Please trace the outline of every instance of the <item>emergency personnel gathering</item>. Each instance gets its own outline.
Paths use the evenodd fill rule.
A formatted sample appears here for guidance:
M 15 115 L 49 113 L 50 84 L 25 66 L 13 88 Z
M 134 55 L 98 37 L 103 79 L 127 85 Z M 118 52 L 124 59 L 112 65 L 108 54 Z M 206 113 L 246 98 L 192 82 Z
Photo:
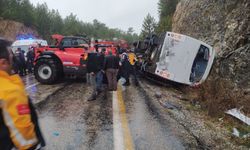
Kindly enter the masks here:
M 25 86 L 21 77 L 24 76 L 28 73 L 33 73 L 33 65 L 35 57 L 34 48 L 30 47 L 26 55 L 25 55 L 23 50 L 19 47 L 14 53 L 10 46 L 11 42 L 3 38 L 0 38 L 0 110 L 0 150 L 7 150 L 17 149 L 26 150 L 35 150 L 42 149 L 46 144 L 39 126 L 37 113 L 31 99 L 25 89 Z M 130 86 L 130 75 L 132 75 L 136 86 L 138 83 L 135 66 L 137 59 L 134 53 L 134 48 L 131 49 L 127 48 L 117 48 L 115 52 L 100 46 L 96 40 L 95 49 L 92 51 L 88 52 L 86 63 L 86 71 L 87 69 L 86 79 L 87 85 L 91 87 L 92 91 L 91 97 L 89 97 L 88 101 L 96 100 L 98 95 L 107 89 L 110 91 L 116 91 L 118 82 L 123 76 L 124 80 L 123 86 Z
M 89 84 L 92 88 L 92 94 L 90 98 L 88 99 L 89 101 L 96 100 L 96 97 L 105 89 L 104 85 L 108 85 L 108 90 L 111 91 L 116 91 L 117 89 L 117 84 L 120 78 L 122 77 L 126 80 L 125 81 L 122 86 L 129 86 L 130 84 L 130 75 L 132 75 L 133 76 L 135 85 L 138 85 L 138 82 L 136 73 L 135 64 L 137 61 L 136 55 L 134 53 L 134 48 L 130 49 L 131 48 L 122 48 L 118 47 L 115 52 L 111 52 L 113 51 L 99 46 L 98 42 L 96 41 L 95 47 L 95 51 L 92 51 L 88 53 L 87 64 L 87 73 L 86 77 L 88 86 Z
M 28 74 L 29 72 L 29 74 L 33 73 L 34 66 L 33 65 L 35 57 L 34 51 L 34 47 L 29 47 L 29 49 L 25 57 L 25 51 L 20 48 L 17 48 L 17 49 L 14 54 L 15 55 L 14 60 L 14 64 L 13 68 L 15 72 L 19 74 L 20 76 L 24 76 Z

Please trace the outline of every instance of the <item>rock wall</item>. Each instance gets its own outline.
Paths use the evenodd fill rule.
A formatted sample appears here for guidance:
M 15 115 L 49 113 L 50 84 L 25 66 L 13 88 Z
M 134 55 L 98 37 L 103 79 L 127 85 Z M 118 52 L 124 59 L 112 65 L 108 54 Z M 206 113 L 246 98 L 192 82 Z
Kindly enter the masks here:
M 31 28 L 27 27 L 23 24 L 18 22 L 8 20 L 4 20 L 0 18 L 0 37 L 3 37 L 12 41 L 15 41 L 16 40 L 16 36 L 20 34 L 31 34 L 35 36 L 36 37 L 38 37 L 38 35 L 37 31 Z
M 243 108 L 245 112 L 250 113 L 250 1 L 248 0 L 180 0 L 173 18 L 173 23 L 172 27 L 174 32 L 185 34 L 201 40 L 213 46 L 218 54 L 212 70 L 208 79 L 202 86 L 198 93 L 198 99 L 203 101 L 204 107 L 208 107 L 209 113 L 213 115 L 220 111 L 235 107 Z

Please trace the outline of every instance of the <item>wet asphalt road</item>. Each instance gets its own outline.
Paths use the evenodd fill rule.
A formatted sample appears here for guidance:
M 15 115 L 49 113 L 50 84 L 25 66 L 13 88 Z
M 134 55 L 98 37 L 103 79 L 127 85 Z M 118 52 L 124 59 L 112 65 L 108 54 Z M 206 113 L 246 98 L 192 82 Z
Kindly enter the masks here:
M 164 122 L 157 117 L 151 110 L 147 104 L 145 94 L 140 91 L 138 87 L 132 86 L 125 88 L 120 88 L 121 98 L 113 98 L 116 94 L 106 91 L 105 91 L 99 96 L 97 100 L 89 102 L 87 100 L 91 94 L 91 88 L 86 83 L 76 82 L 65 86 L 64 88 L 47 98 L 45 102 L 38 105 L 38 112 L 40 120 L 40 124 L 47 143 L 46 150 L 88 150 L 92 149 L 101 150 L 123 149 L 150 150 L 163 150 L 167 149 L 174 150 L 188 149 L 184 145 L 183 139 L 178 137 L 178 132 L 183 132 L 173 125 L 168 126 L 168 122 Z M 24 79 L 28 92 L 33 94 L 34 99 L 38 95 L 31 89 L 39 89 L 42 85 L 39 84 L 31 77 Z M 120 109 L 119 113 L 116 113 L 115 109 L 114 101 L 117 101 L 118 110 Z M 42 92 L 38 97 L 40 97 L 47 92 Z M 118 120 L 113 118 L 118 117 Z M 48 87 L 43 89 L 49 89 Z
M 34 75 L 30 74 L 23 77 L 22 78 L 22 79 L 26 87 L 26 90 L 33 102 L 35 104 L 42 102 L 46 99 L 47 99 L 47 97 L 64 87 L 67 83 L 61 83 L 53 85 L 43 85 L 38 82 L 35 78 Z

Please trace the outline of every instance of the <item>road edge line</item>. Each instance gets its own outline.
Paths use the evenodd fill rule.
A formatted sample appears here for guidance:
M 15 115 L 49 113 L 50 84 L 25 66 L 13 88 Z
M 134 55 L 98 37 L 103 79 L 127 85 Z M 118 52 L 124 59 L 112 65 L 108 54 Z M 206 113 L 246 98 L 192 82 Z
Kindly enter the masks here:
M 119 114 L 121 118 L 121 124 L 122 122 L 123 135 L 125 136 L 123 136 L 125 147 L 126 150 L 134 150 L 134 146 L 131 134 L 128 123 L 126 112 L 126 108 L 123 98 L 122 92 L 122 88 L 119 84 L 118 87 L 116 94 L 117 93 L 119 109 L 119 111 L 120 109 Z
M 113 96 L 112 100 L 113 112 L 113 129 L 114 145 L 114 150 L 124 150 L 124 144 L 123 133 L 121 120 L 120 116 L 120 112 L 118 102 L 117 92 L 113 91 L 115 92 L 112 92 Z

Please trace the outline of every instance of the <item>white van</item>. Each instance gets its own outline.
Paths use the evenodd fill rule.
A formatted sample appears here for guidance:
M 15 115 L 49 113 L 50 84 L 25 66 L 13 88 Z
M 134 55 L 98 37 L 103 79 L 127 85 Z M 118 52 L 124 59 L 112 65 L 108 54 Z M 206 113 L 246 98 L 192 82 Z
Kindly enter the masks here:
M 21 51 L 22 49 L 25 53 L 25 57 L 28 51 L 31 46 L 36 47 L 40 46 L 38 45 L 43 46 L 48 46 L 48 44 L 46 40 L 36 39 L 25 39 L 23 40 L 18 40 L 14 42 L 13 43 L 11 47 L 14 54 L 18 48 L 21 48 Z
M 149 60 L 146 60 L 146 66 L 144 63 L 144 71 L 149 73 L 154 74 L 168 80 L 183 84 L 192 85 L 198 85 L 205 81 L 207 78 L 211 69 L 215 56 L 215 50 L 209 45 L 199 40 L 192 38 L 188 36 L 175 33 L 171 32 L 167 32 L 157 41 L 159 41 L 154 48 L 149 49 L 144 53 L 150 53 Z

